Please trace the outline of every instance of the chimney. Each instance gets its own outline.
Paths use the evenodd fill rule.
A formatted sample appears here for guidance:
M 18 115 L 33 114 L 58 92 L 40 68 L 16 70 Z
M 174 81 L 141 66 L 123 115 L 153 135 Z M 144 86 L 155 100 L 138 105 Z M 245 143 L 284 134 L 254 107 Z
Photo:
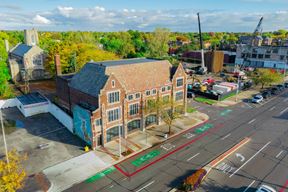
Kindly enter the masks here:
M 55 68 L 56 76 L 58 76 L 62 74 L 61 66 L 60 55 L 59 54 L 55 54 L 54 58 Z
M 4 43 L 5 42 L 6 53 L 7 52 L 9 52 L 9 43 L 7 39 L 5 39 Z

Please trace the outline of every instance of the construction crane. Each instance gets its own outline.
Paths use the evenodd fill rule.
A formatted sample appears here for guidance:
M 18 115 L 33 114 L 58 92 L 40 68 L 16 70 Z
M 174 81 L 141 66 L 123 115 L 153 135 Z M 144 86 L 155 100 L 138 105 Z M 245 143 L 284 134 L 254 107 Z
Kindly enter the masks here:
M 200 13 L 197 13 L 198 19 L 199 36 L 200 41 L 201 55 L 201 68 L 199 69 L 199 73 L 204 74 L 207 72 L 207 68 L 205 66 L 204 55 L 203 42 L 201 28 Z
M 256 44 L 257 37 L 258 38 L 262 38 L 262 36 L 263 26 L 262 28 L 263 17 L 261 17 L 256 28 L 253 33 L 251 43 L 252 46 Z

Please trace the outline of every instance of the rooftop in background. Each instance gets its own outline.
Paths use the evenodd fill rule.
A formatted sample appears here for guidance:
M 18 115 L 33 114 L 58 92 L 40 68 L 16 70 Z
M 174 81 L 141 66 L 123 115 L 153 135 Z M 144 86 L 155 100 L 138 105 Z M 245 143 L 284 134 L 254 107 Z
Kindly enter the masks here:
M 108 61 L 94 62 L 89 62 L 87 63 L 102 65 L 108 67 L 116 66 L 121 65 L 126 65 L 142 63 L 155 62 L 156 59 L 140 58 L 134 58 L 132 59 L 115 60 Z
M 10 52 L 13 54 L 18 56 L 23 57 L 25 53 L 26 54 L 32 47 L 33 46 L 29 46 L 25 44 L 19 44 Z
M 37 92 L 34 92 L 32 93 L 20 96 L 17 97 L 18 100 L 24 105 L 29 105 L 39 103 L 48 102 L 48 100 L 43 96 L 41 94 Z

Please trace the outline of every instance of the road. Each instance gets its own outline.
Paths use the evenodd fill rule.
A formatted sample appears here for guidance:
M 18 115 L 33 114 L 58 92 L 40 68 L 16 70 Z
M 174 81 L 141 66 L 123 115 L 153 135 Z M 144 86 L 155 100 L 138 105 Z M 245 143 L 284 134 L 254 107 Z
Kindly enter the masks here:
M 188 174 L 205 165 L 216 157 L 236 144 L 245 137 L 251 137 L 251 141 L 242 148 L 237 151 L 238 155 L 233 154 L 223 162 L 221 167 L 212 171 L 199 191 L 250 191 L 258 187 L 260 183 L 266 183 L 280 190 L 287 191 L 288 169 L 288 158 L 287 153 L 288 143 L 287 139 L 288 129 L 288 99 L 287 90 L 280 95 L 275 97 L 261 105 L 241 104 L 228 108 L 212 107 L 201 104 L 196 104 L 199 110 L 206 113 L 210 116 L 210 120 L 204 125 L 199 126 L 162 144 L 137 155 L 117 165 L 114 171 L 92 182 L 83 182 L 65 190 L 71 192 L 77 191 L 86 192 L 95 191 L 106 192 L 120 192 L 133 191 L 138 192 L 142 191 L 159 192 L 168 191 L 172 188 L 178 186 Z M 141 156 L 145 161 L 138 161 Z

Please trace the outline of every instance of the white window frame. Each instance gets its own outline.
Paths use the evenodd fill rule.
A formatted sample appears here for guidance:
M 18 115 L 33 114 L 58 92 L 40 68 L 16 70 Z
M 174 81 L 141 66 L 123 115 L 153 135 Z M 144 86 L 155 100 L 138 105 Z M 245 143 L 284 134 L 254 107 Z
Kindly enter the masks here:
M 146 96 L 151 96 L 151 90 L 146 90 L 145 93 Z M 147 92 L 149 92 L 149 95 L 147 95 Z
M 121 107 L 114 107 L 116 108 L 111 108 L 106 110 L 107 120 L 108 124 L 111 123 L 121 120 L 122 116 Z M 109 112 L 115 110 L 115 109 L 119 109 L 119 118 L 115 120 L 111 121 L 109 121 Z
M 141 98 L 141 93 L 139 92 L 137 93 L 135 93 L 135 99 L 139 99 Z M 139 97 L 137 98 L 136 95 L 139 94 Z
M 166 88 L 167 91 L 171 91 L 172 86 L 171 85 L 167 85 Z M 168 89 L 169 86 L 170 89 Z
M 128 94 L 127 98 L 129 102 L 130 101 L 134 100 L 134 94 Z M 129 96 L 132 96 L 132 99 L 129 99 Z
M 129 108 L 128 112 L 129 116 L 135 116 L 135 115 L 139 115 L 140 107 L 140 103 L 138 102 L 133 103 L 129 104 L 128 110 Z M 130 106 L 135 105 L 135 104 L 139 104 L 138 105 L 137 113 L 136 114 L 132 114 L 132 115 L 130 113 Z
M 166 91 L 166 86 L 162 86 L 164 87 L 161 87 L 161 92 L 167 92 Z M 163 90 L 164 88 L 164 91 Z
M 185 86 L 184 85 L 184 78 L 183 77 L 180 77 L 176 78 L 176 86 L 177 88 Z M 182 79 L 183 83 L 180 87 L 179 85 L 178 87 L 177 82 L 179 80 Z
M 102 119 L 100 118 L 98 118 L 94 120 L 95 126 L 96 127 L 101 127 L 102 125 Z M 98 126 L 97 123 L 95 122 L 100 121 L 100 124 Z
M 152 95 L 156 95 L 157 93 L 157 89 L 152 89 L 152 93 Z M 154 92 L 155 90 L 155 93 L 153 93 Z
M 108 105 L 110 105 L 120 103 L 121 91 L 119 90 L 114 90 L 116 91 L 111 91 L 107 92 L 107 101 Z M 119 92 L 119 101 L 111 103 L 109 101 L 109 95 L 110 93 L 114 93 L 115 92 Z
M 184 90 L 180 90 L 180 91 L 175 92 L 174 99 L 176 102 L 179 102 L 184 100 Z M 176 100 L 176 97 L 177 93 L 178 93 L 181 92 L 183 93 L 183 96 L 181 100 Z
M 115 88 L 115 80 L 112 80 L 111 82 L 112 88 Z

